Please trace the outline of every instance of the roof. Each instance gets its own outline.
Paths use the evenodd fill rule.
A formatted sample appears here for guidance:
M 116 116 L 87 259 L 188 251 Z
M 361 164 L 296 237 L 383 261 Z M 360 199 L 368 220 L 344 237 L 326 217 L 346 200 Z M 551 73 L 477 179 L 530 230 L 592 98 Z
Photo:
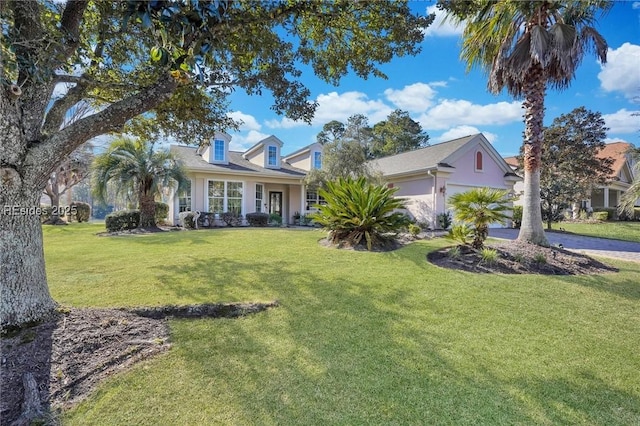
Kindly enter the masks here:
M 245 156 L 249 156 L 254 152 L 259 150 L 262 146 L 267 144 L 276 143 L 279 147 L 283 147 L 283 142 L 278 138 L 274 135 L 271 135 L 261 140 L 248 149 L 242 154 Z
M 242 152 L 233 151 L 229 151 L 229 164 L 212 164 L 208 162 L 196 153 L 196 147 L 171 145 L 170 151 L 180 159 L 185 169 L 203 171 L 213 173 L 252 174 L 258 173 L 265 176 L 287 178 L 302 178 L 306 176 L 306 171 L 294 167 L 285 162 L 281 162 L 281 169 L 268 169 L 255 164 L 244 158 Z
M 511 166 L 515 168 L 519 167 L 519 163 L 517 157 L 513 156 L 509 156 L 511 157 L 504 157 L 505 162 Z
M 404 174 L 438 168 L 438 165 L 443 166 L 447 159 L 460 148 L 480 135 L 476 134 L 441 143 L 436 144 L 426 147 L 374 160 L 370 164 L 385 175 Z
M 314 142 L 295 151 L 284 156 L 282 157 L 285 159 L 293 157 L 308 151 L 315 145 L 319 145 L 319 143 L 318 142 Z
M 598 152 L 597 157 L 600 158 L 606 158 L 608 157 L 613 158 L 614 161 L 611 167 L 613 171 L 611 175 L 613 177 L 618 176 L 621 171 L 626 163 L 626 155 L 629 149 L 633 147 L 630 143 L 620 141 L 606 144 L 604 148 Z

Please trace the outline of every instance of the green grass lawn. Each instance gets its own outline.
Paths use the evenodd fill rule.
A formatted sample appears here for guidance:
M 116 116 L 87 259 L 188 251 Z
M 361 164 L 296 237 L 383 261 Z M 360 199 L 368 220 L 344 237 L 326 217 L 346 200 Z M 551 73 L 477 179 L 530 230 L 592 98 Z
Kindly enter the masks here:
M 611 222 L 588 223 L 562 222 L 553 223 L 552 227 L 555 231 L 561 228 L 572 233 L 596 237 L 608 238 L 636 242 L 640 242 L 640 222 L 611 221 Z
M 584 424 L 625 425 L 640 424 L 640 289 L 638 264 L 608 261 L 621 269 L 619 273 L 577 277 L 478 275 L 441 269 L 424 261 L 426 252 L 450 243 L 444 240 L 421 241 L 391 253 L 354 252 L 323 248 L 316 243 L 323 234 L 316 230 L 253 229 L 209 230 L 120 237 L 98 237 L 101 226 L 76 224 L 65 227 L 45 227 L 45 250 L 51 290 L 57 302 L 74 306 L 119 306 L 279 300 L 280 307 L 238 319 L 171 320 L 173 346 L 169 352 L 108 380 L 90 399 L 66 415 L 63 422 L 70 425 L 323 424 L 476 424 Z

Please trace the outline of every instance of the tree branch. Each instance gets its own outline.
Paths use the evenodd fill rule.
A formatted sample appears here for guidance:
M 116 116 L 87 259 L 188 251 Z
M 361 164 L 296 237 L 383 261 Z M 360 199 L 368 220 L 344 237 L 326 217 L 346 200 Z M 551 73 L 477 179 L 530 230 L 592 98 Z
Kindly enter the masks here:
M 168 72 L 160 78 L 156 83 L 122 100 L 114 103 L 101 111 L 81 119 L 59 131 L 55 132 L 47 139 L 31 147 L 26 157 L 25 166 L 32 170 L 24 174 L 37 180 L 36 184 L 43 186 L 46 180 L 62 158 L 67 156 L 82 143 L 97 136 L 120 130 L 127 121 L 136 116 L 152 109 L 169 98 L 177 88 L 177 83 Z
M 88 0 L 68 0 L 61 18 L 61 26 L 62 36 L 61 45 L 63 46 L 62 57 L 58 59 L 61 61 L 66 61 L 77 48 L 80 41 L 80 34 L 79 30 L 81 21 L 88 4 Z

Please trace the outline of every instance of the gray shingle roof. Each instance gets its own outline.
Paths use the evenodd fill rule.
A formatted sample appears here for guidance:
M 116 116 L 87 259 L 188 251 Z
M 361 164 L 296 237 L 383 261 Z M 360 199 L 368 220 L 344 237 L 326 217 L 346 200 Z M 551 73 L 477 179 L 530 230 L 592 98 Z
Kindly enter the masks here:
M 293 167 L 282 160 L 280 169 L 269 169 L 257 165 L 244 158 L 242 152 L 229 151 L 229 164 L 211 164 L 204 160 L 201 155 L 196 154 L 196 147 L 171 145 L 170 150 L 174 155 L 182 161 L 184 167 L 188 170 L 196 169 L 200 171 L 204 171 L 214 173 L 218 172 L 223 173 L 246 174 L 259 174 L 271 177 L 294 178 L 302 178 L 306 175 L 306 171 Z
M 447 164 L 447 158 L 464 145 L 478 136 L 478 134 L 436 144 L 423 148 L 374 160 L 370 164 L 374 170 L 382 172 L 385 176 L 409 173 L 436 168 L 438 165 L 452 167 Z

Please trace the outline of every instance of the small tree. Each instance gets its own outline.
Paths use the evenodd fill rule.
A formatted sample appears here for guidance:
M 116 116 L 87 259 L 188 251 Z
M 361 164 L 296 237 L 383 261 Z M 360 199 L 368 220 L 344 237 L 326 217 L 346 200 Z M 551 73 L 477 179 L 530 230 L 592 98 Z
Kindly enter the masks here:
M 312 215 L 312 219 L 329 231 L 332 243 L 340 243 L 345 242 L 354 247 L 365 243 L 368 250 L 383 244 L 396 236 L 399 231 L 410 223 L 407 216 L 397 211 L 404 208 L 404 200 L 393 197 L 398 188 L 389 188 L 385 186 L 370 184 L 363 176 L 356 180 L 349 178 L 341 178 L 336 181 L 326 182 L 326 189 L 320 189 L 319 194 L 324 197 L 326 204 L 317 206 L 319 211 Z
M 631 185 L 623 195 L 622 195 L 618 209 L 618 213 L 623 213 L 629 215 L 630 217 L 634 217 L 634 208 L 637 201 L 640 197 L 640 148 L 630 148 L 628 155 L 629 154 L 635 163 L 634 167 L 634 177 Z
M 115 139 L 106 152 L 96 157 L 93 166 L 93 174 L 94 194 L 99 201 L 104 202 L 109 181 L 116 183 L 118 193 L 130 192 L 136 195 L 140 211 L 140 217 L 139 228 L 151 228 L 156 227 L 155 212 L 156 208 L 155 197 L 159 194 L 162 187 L 168 187 L 177 186 L 180 192 L 188 180 L 181 166 L 168 151 L 155 151 L 152 143 L 126 138 Z
M 461 222 L 469 224 L 473 226 L 474 237 L 472 245 L 475 249 L 480 249 L 484 247 L 484 242 L 488 236 L 488 228 L 491 223 L 499 222 L 504 224 L 509 217 L 505 212 L 512 209 L 509 205 L 508 191 L 504 190 L 500 190 L 485 187 L 478 188 L 462 193 L 455 194 L 449 198 L 449 202 L 452 206 L 454 210 L 454 219 Z
M 423 130 L 420 124 L 412 119 L 407 111 L 396 109 L 384 120 L 374 125 L 372 129 L 372 142 L 369 151 L 369 157 L 377 158 L 400 153 L 424 147 L 428 145 L 429 136 Z

